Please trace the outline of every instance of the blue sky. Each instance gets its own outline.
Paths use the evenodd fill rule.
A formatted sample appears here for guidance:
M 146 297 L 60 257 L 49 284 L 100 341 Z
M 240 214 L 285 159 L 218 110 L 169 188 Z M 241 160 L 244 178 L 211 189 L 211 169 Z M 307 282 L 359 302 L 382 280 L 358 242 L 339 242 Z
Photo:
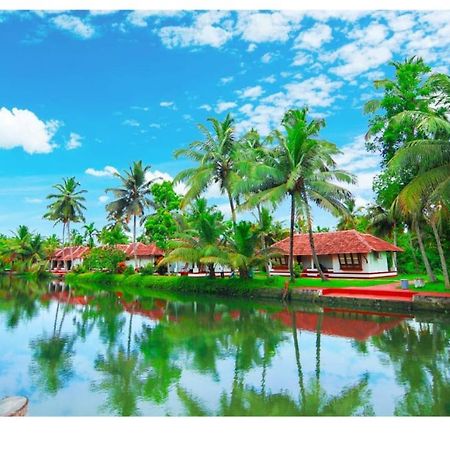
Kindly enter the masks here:
M 172 152 L 200 137 L 196 125 L 211 116 L 222 118 L 229 112 L 236 118 L 237 134 L 253 126 L 264 134 L 277 127 L 284 110 L 308 104 L 314 117 L 325 117 L 327 124 L 323 137 L 336 143 L 345 153 L 338 159 L 341 166 L 358 174 L 360 183 L 352 189 L 359 205 L 371 199 L 371 181 L 379 169 L 379 157 L 365 152 L 363 136 L 367 129 L 367 119 L 362 112 L 363 102 L 377 95 L 372 86 L 372 80 L 393 75 L 388 62 L 419 54 L 437 71 L 447 72 L 450 58 L 450 12 L 438 11 L 329 12 L 325 11 L 210 11 L 118 12 L 88 11 L 16 12 L 0 12 L 0 53 L 3 59 L 0 74 L 0 233 L 8 233 L 19 224 L 27 224 L 34 230 L 47 234 L 54 231 L 52 224 L 41 219 L 46 207 L 45 197 L 63 176 L 75 176 L 88 191 L 86 219 L 102 226 L 105 222 L 105 188 L 116 185 L 111 173 L 128 167 L 133 160 L 141 159 L 152 166 L 153 173 L 169 178 L 188 165 L 186 161 L 173 159 Z M 227 202 L 213 186 L 205 195 L 228 214 Z M 321 211 L 315 211 L 315 225 L 334 226 L 335 218 Z M 285 204 L 275 213 L 280 220 L 288 217 Z

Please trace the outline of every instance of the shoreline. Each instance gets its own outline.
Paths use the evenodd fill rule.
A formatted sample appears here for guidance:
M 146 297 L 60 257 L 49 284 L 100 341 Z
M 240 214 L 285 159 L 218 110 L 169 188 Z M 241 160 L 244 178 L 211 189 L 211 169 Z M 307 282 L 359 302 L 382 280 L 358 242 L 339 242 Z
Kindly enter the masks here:
M 74 274 L 70 273 L 65 276 L 65 281 L 72 285 L 92 285 L 113 287 L 136 288 L 148 290 L 176 292 L 181 293 L 212 295 L 223 297 L 242 297 L 254 300 L 260 299 L 281 302 L 286 295 L 286 290 L 276 285 L 276 279 L 262 280 L 218 279 L 179 277 L 166 277 L 134 275 L 127 276 L 117 274 L 95 273 Z M 368 291 L 366 297 L 360 295 L 354 296 L 347 293 L 339 294 L 339 288 L 333 289 L 333 294 L 323 294 L 321 289 L 293 287 L 289 289 L 288 299 L 291 301 L 311 305 L 344 307 L 353 309 L 368 308 L 378 311 L 398 311 L 402 312 L 431 311 L 447 314 L 450 312 L 450 296 L 440 295 L 430 295 L 426 293 L 412 293 L 410 299 L 400 298 L 396 299 L 377 298 Z

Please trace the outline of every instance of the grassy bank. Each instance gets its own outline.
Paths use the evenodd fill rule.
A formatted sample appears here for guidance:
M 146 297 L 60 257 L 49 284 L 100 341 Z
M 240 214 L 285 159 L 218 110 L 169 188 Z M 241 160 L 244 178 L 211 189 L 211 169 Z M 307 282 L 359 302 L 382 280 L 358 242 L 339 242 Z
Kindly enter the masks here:
M 182 292 L 241 296 L 250 295 L 260 289 L 282 289 L 288 278 L 275 276 L 269 278 L 262 274 L 257 274 L 253 280 L 242 280 L 238 278 L 228 279 L 215 278 L 217 279 L 152 275 L 146 276 L 138 274 L 132 275 L 97 273 L 71 274 L 66 274 L 66 282 L 74 284 L 96 284 L 114 286 L 126 286 L 159 290 L 166 290 Z M 316 278 L 301 278 L 296 280 L 290 287 L 314 287 L 318 288 L 349 287 L 359 287 L 383 285 L 403 278 L 403 275 L 394 279 L 390 278 L 365 280 L 347 280 L 335 279 L 324 282 Z M 443 292 L 445 291 L 442 281 L 435 283 L 427 283 L 422 290 L 431 290 Z M 410 275 L 404 278 L 415 279 L 419 276 Z

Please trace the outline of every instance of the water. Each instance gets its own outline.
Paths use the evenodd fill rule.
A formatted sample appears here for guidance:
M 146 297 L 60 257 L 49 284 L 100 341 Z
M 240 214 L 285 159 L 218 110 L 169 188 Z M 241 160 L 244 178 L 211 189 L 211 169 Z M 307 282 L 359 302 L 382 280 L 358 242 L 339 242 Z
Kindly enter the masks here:
M 30 398 L 29 415 L 41 416 L 118 415 L 450 415 L 449 318 L 443 315 L 385 315 L 321 309 L 296 305 L 290 309 L 274 303 L 250 303 L 245 300 L 236 301 L 194 298 L 185 295 L 129 293 L 91 289 L 74 289 L 50 283 L 27 282 L 0 276 L 0 398 L 7 395 L 24 395 Z

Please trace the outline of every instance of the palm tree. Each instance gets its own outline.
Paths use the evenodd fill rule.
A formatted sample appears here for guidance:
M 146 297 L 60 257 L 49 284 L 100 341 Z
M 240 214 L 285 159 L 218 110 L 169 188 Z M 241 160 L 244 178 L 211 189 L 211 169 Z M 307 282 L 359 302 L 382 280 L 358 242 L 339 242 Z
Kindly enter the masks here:
M 208 207 L 205 199 L 200 198 L 194 202 L 190 215 L 181 225 L 182 229 L 177 238 L 168 242 L 169 252 L 160 262 L 159 266 L 174 262 L 182 262 L 197 264 L 207 264 L 210 277 L 215 278 L 215 263 L 220 263 L 224 261 L 225 256 L 221 242 L 221 239 L 226 230 L 226 226 L 223 220 L 223 215 L 213 207 Z
M 249 278 L 250 272 L 254 267 L 268 262 L 271 256 L 276 254 L 275 250 L 268 251 L 265 247 L 258 249 L 261 238 L 261 231 L 250 222 L 246 221 L 240 221 L 234 228 L 232 237 L 228 239 L 225 250 L 226 254 L 225 260 L 233 267 L 237 267 L 241 278 Z
M 98 235 L 98 231 L 95 226 L 94 222 L 90 222 L 92 223 L 86 224 L 83 227 L 84 231 L 85 229 L 84 237 L 87 241 L 87 245 L 92 248 L 95 244 L 94 237 Z
M 225 119 L 221 122 L 214 118 L 209 118 L 208 121 L 212 124 L 213 130 L 212 132 L 206 127 L 202 125 L 197 125 L 204 136 L 204 140 L 191 143 L 189 147 L 185 149 L 180 149 L 175 152 L 175 157 L 184 156 L 198 163 L 197 167 L 185 169 L 178 174 L 174 179 L 174 183 L 181 181 L 186 181 L 189 188 L 182 201 L 182 208 L 199 196 L 213 183 L 218 183 L 221 193 L 226 193 L 229 201 L 233 224 L 236 224 L 236 218 L 235 197 L 233 186 L 237 176 L 235 165 L 236 157 L 234 131 L 234 121 L 228 113 Z
M 388 236 L 393 238 L 393 244 L 397 247 L 397 225 L 399 218 L 397 213 L 394 208 L 386 209 L 379 205 L 375 204 L 369 206 L 367 209 L 367 214 L 369 222 L 369 230 L 375 232 L 375 234 L 383 236 Z M 395 270 L 397 269 L 397 256 L 396 252 L 393 252 L 392 257 Z
M 356 207 L 356 203 L 354 198 L 350 198 L 344 201 L 346 209 L 343 213 L 336 227 L 337 230 L 349 230 L 357 228 L 358 218 L 359 220 L 364 209 L 363 207 Z
M 152 184 L 160 178 L 156 178 L 149 180 L 146 175 L 152 166 L 143 166 L 142 161 L 135 161 L 128 171 L 124 171 L 124 176 L 117 172 L 113 174 L 120 180 L 122 185 L 118 188 L 108 188 L 105 192 L 111 192 L 116 199 L 106 205 L 106 209 L 109 213 L 111 217 L 123 219 L 127 224 L 132 216 L 133 220 L 133 245 L 134 263 L 135 269 L 137 269 L 136 236 L 137 217 L 141 218 L 142 223 L 146 209 L 154 205 L 150 198 Z
M 56 223 L 63 223 L 62 236 L 62 246 L 65 247 L 65 231 L 67 226 L 67 234 L 70 239 L 70 226 L 71 222 L 79 222 L 84 221 L 83 210 L 86 209 L 83 203 L 84 203 L 85 199 L 82 194 L 86 193 L 86 190 L 79 190 L 80 183 L 73 177 L 69 178 L 63 178 L 63 183 L 60 183 L 53 186 L 56 192 L 47 196 L 47 199 L 54 201 L 47 207 L 47 211 L 44 215 L 44 218 L 55 222 Z
M 333 182 L 353 183 L 356 177 L 345 171 L 336 169 L 336 164 L 333 158 L 341 153 L 333 143 L 317 139 L 317 136 L 326 123 L 321 119 L 307 120 L 308 109 L 306 107 L 300 110 L 291 110 L 286 113 L 282 122 L 285 133 L 274 132 L 279 145 L 273 150 L 271 160 L 265 163 L 248 166 L 249 174 L 245 183 L 238 183 L 239 188 L 245 191 L 255 191 L 243 207 L 252 207 L 262 202 L 269 202 L 273 204 L 279 204 L 286 196 L 290 197 L 290 236 L 289 263 L 291 280 L 294 280 L 293 241 L 296 212 L 298 208 L 302 208 L 307 221 L 310 244 L 315 265 L 323 281 L 325 279 L 316 254 L 312 230 L 312 221 L 310 207 L 310 201 L 334 213 L 346 210 L 342 202 L 350 197 L 350 193 L 344 188 Z M 260 189 L 262 177 L 264 189 Z

